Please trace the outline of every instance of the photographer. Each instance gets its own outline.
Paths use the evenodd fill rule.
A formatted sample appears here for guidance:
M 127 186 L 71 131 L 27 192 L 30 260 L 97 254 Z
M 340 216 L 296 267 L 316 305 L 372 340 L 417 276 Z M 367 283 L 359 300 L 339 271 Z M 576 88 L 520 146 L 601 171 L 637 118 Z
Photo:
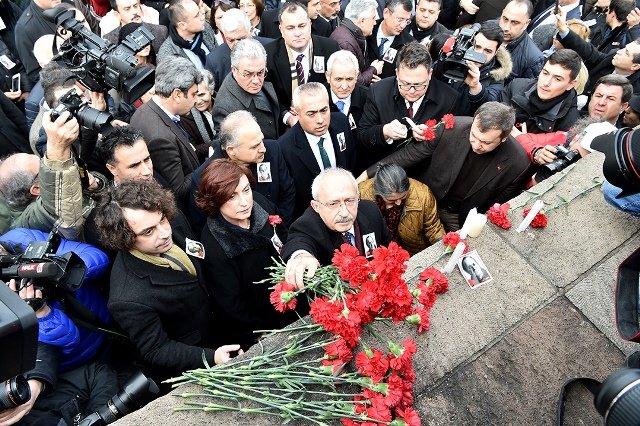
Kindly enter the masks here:
M 454 115 L 472 116 L 477 108 L 486 102 L 497 101 L 504 87 L 504 80 L 510 75 L 512 68 L 511 55 L 502 45 L 504 40 L 503 32 L 499 25 L 497 20 L 490 20 L 483 23 L 474 37 L 472 46 L 475 52 L 486 57 L 483 64 L 479 64 L 472 61 L 465 61 L 468 68 L 467 77 L 462 81 L 455 81 L 444 76 L 444 68 L 447 62 L 439 59 L 434 70 L 434 77 L 448 84 L 459 93 L 457 103 L 454 111 Z
M 9 287 L 20 295 L 35 310 L 39 325 L 38 342 L 38 361 L 35 369 L 25 374 L 31 390 L 30 401 L 0 413 L 0 425 L 11 424 L 21 420 L 24 424 L 57 425 L 62 420 L 71 426 L 79 418 L 100 408 L 118 390 L 115 375 L 108 366 L 96 361 L 105 340 L 104 333 L 95 327 L 106 326 L 110 321 L 105 299 L 90 283 L 105 273 L 109 266 L 107 256 L 100 250 L 87 244 L 72 241 L 62 240 L 56 251 L 57 256 L 73 251 L 84 261 L 87 269 L 84 282 L 81 287 L 73 292 L 69 290 L 70 285 L 62 279 L 54 282 L 49 278 L 39 278 L 34 282 L 8 280 Z M 47 233 L 27 229 L 15 229 L 0 237 L 2 254 L 21 254 L 31 242 L 47 240 Z M 26 259 L 16 261 L 18 265 L 29 263 Z

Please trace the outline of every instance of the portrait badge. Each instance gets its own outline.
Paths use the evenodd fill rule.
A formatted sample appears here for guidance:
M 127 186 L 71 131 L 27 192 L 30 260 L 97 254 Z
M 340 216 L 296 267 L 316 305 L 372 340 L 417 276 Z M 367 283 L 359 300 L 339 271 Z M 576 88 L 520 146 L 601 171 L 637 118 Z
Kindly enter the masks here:
M 365 257 L 368 259 L 372 258 L 374 249 L 377 248 L 377 244 L 376 240 L 375 233 L 371 232 L 373 233 L 366 234 L 362 236 L 362 240 L 364 249 Z
M 354 119 L 351 113 L 349 113 L 348 118 L 349 123 L 351 131 L 357 127 Z
M 340 151 L 341 152 L 345 151 L 346 149 L 346 142 L 344 132 L 340 132 L 342 133 L 337 134 L 337 140 Z
M 322 56 L 314 56 L 313 61 L 313 68 L 314 72 L 319 73 L 325 73 L 325 64 L 324 57 Z
M 270 168 L 270 162 L 263 162 L 257 164 L 257 172 L 258 176 L 257 179 L 258 183 L 268 183 L 272 182 L 272 174 Z
M 201 259 L 205 259 L 205 250 L 203 244 L 200 242 L 186 238 L 185 241 L 185 252 L 189 255 Z
M 397 49 L 393 48 L 389 48 L 384 54 L 383 58 L 383 61 L 390 63 L 394 63 L 396 55 L 397 55 Z

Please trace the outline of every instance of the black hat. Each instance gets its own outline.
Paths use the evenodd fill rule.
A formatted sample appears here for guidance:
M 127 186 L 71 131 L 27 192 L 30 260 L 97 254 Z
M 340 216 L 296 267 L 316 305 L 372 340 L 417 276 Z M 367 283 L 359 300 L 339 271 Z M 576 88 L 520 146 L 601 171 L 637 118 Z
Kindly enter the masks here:
M 636 112 L 640 113 L 640 95 L 633 95 L 630 100 L 629 103 L 630 108 Z
M 640 130 L 633 130 L 626 127 L 615 132 L 608 133 L 597 137 L 591 142 L 591 148 L 604 153 L 606 157 L 603 166 L 603 173 L 608 182 L 623 190 L 616 198 L 640 192 Z

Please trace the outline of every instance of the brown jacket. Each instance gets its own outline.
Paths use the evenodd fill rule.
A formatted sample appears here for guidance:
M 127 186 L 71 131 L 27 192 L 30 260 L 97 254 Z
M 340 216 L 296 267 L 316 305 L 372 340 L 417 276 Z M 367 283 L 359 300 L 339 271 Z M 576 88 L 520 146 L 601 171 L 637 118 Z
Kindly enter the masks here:
M 424 184 L 413 179 L 409 179 L 410 183 L 408 193 L 398 228 L 399 239 L 398 243 L 412 255 L 416 254 L 434 243 L 444 235 L 444 229 L 440 221 L 437 210 L 436 200 L 430 189 Z M 375 201 L 375 194 L 373 188 L 373 183 L 374 179 L 369 179 L 359 184 L 360 195 L 361 199 Z

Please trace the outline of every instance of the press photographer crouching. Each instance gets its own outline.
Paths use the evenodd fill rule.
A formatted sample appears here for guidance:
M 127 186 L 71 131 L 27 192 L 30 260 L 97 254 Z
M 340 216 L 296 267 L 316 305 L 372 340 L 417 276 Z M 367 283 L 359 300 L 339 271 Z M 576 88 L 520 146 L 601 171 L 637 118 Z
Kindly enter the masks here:
M 472 116 L 480 105 L 486 102 L 498 100 L 504 86 L 504 79 L 508 77 L 512 69 L 512 63 L 510 54 L 503 45 L 504 36 L 497 20 L 491 20 L 470 28 L 461 29 L 455 40 L 453 47 L 446 47 L 442 50 L 452 49 L 450 53 L 441 52 L 439 59 L 435 62 L 434 77 L 448 84 L 459 92 L 458 98 L 454 111 L 454 115 Z M 447 43 L 451 43 L 452 38 Z
M 17 423 L 45 425 L 72 424 L 86 415 L 101 409 L 118 390 L 116 376 L 107 365 L 97 361 L 103 347 L 105 335 L 95 327 L 105 327 L 111 322 L 105 300 L 91 283 L 107 271 L 109 264 L 106 255 L 98 249 L 87 244 L 65 240 L 49 240 L 44 232 L 26 229 L 15 229 L 0 237 L 2 279 L 34 309 L 39 322 L 38 343 L 38 360 L 35 369 L 25 374 L 30 390 L 30 397 L 24 402 L 2 394 L 0 400 L 3 404 L 0 409 L 0 425 Z M 7 392 L 6 387 L 1 387 L 0 392 Z M 19 277 L 36 277 L 32 279 Z

